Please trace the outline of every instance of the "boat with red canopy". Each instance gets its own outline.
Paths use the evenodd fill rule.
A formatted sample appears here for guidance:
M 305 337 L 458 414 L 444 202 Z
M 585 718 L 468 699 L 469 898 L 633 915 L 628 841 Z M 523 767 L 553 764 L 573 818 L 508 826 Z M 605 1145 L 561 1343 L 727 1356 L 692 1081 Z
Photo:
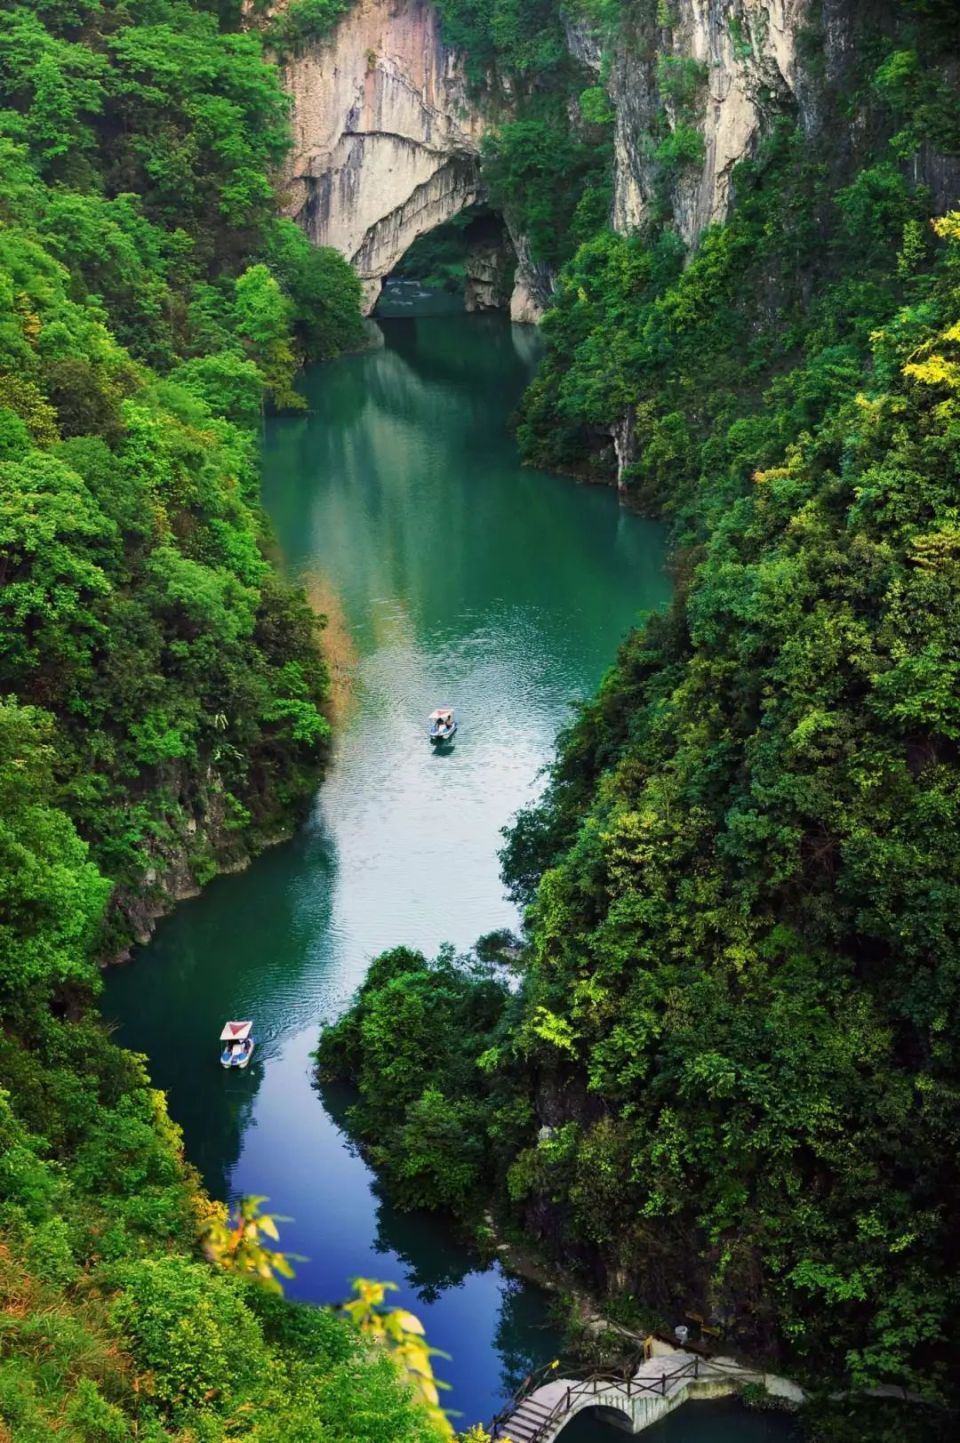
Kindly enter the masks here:
M 220 1061 L 223 1068 L 245 1068 L 250 1062 L 255 1045 L 255 1039 L 251 1036 L 252 1021 L 227 1021 L 220 1035 L 222 1046 Z
M 457 723 L 452 709 L 448 707 L 439 707 L 430 714 L 430 739 L 432 743 L 440 743 L 451 739 L 457 731 Z

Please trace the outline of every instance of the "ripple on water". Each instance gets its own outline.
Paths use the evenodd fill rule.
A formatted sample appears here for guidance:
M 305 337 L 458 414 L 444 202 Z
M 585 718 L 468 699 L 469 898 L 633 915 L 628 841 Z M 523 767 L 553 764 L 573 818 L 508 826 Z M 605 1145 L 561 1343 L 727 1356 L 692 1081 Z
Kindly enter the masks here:
M 492 1416 L 510 1382 L 553 1354 L 558 1340 L 545 1326 L 545 1295 L 476 1262 L 438 1219 L 396 1213 L 342 1132 L 343 1097 L 313 1089 L 310 1056 L 321 1020 L 338 1014 L 378 950 L 402 942 L 433 952 L 444 940 L 465 948 L 481 933 L 517 922 L 497 874 L 501 827 L 537 794 L 539 774 L 574 701 L 593 690 L 638 609 L 666 599 L 660 529 L 618 511 L 614 496 L 520 468 L 505 422 L 529 372 L 531 335 L 517 336 L 499 318 L 462 317 L 384 323 L 385 348 L 317 368 L 305 378 L 309 415 L 267 424 L 263 493 L 288 567 L 335 599 L 339 653 L 349 641 L 350 703 L 342 713 L 332 767 L 306 824 L 291 842 L 268 852 L 245 874 L 220 878 L 161 924 L 151 945 L 107 978 L 105 1012 L 120 1022 L 120 1039 L 147 1053 L 194 1160 L 215 1193 L 267 1193 L 276 1212 L 291 1216 L 283 1242 L 310 1260 L 299 1267 L 294 1294 L 320 1302 L 343 1297 L 349 1276 L 366 1273 L 400 1282 L 400 1299 L 423 1314 L 433 1343 L 450 1351 L 451 1404 L 469 1421 Z M 217 1064 L 216 1036 L 226 1015 L 253 1016 L 260 1047 L 248 1073 L 223 1075 Z M 454 745 L 439 754 L 426 740 L 426 715 L 438 702 L 455 705 L 462 724 Z

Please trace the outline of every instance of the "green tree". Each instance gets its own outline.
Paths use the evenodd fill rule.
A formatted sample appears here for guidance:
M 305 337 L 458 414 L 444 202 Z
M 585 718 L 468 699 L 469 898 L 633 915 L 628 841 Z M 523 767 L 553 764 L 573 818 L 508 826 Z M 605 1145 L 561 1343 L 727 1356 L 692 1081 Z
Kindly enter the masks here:
M 266 265 L 258 264 L 247 269 L 237 280 L 233 316 L 237 333 L 247 353 L 260 368 L 269 395 L 277 406 L 302 409 L 304 402 L 293 390 L 295 360 L 289 337 L 293 307 Z
M 88 849 L 57 805 L 53 775 L 55 762 L 53 721 L 48 715 L 9 699 L 0 703 L 0 947 L 0 1012 L 9 1024 L 28 1017 L 46 1006 L 54 994 L 72 983 L 91 989 L 95 975 L 89 959 L 89 950 L 109 895 L 109 885 L 89 860 Z

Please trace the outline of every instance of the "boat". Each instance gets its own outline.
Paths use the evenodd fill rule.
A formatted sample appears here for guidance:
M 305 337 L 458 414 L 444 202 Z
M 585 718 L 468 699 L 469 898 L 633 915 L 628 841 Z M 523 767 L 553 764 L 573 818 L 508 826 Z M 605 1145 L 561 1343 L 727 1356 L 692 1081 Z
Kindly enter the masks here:
M 251 1060 L 255 1045 L 255 1040 L 251 1035 L 252 1021 L 228 1021 L 224 1026 L 219 1039 L 223 1045 L 220 1057 L 221 1065 L 225 1068 L 246 1068 Z
M 457 730 L 457 723 L 452 709 L 448 707 L 439 707 L 432 712 L 429 718 L 430 726 L 430 739 L 432 743 L 441 743 L 452 739 Z

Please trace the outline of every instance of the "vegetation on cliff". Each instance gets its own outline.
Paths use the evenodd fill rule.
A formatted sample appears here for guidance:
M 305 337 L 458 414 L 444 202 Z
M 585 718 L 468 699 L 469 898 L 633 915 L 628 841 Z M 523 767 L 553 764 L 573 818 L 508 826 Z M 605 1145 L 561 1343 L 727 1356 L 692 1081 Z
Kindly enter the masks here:
M 484 111 L 496 122 L 484 136 L 482 174 L 491 203 L 506 214 L 514 234 L 522 235 L 532 262 L 556 268 L 572 256 L 577 246 L 604 223 L 610 205 L 611 152 L 608 109 L 590 103 L 593 77 L 568 49 L 561 7 L 553 0 L 436 0 L 445 41 L 463 54 L 468 78 L 482 100 Z
M 600 230 L 561 271 L 557 303 L 544 322 L 547 359 L 522 408 L 519 436 L 529 458 L 599 478 L 612 477 L 611 427 L 620 430 L 627 490 L 639 504 L 672 517 L 679 546 L 675 605 L 634 632 L 596 696 L 562 738 L 543 803 L 520 816 L 504 849 L 505 876 L 528 915 L 519 992 L 456 965 L 393 953 L 379 960 L 352 1013 L 321 1041 L 320 1065 L 359 1084 L 355 1122 L 403 1200 L 474 1213 L 490 1178 L 502 1212 L 603 1291 L 672 1323 L 688 1307 L 736 1320 L 734 1337 L 816 1377 L 843 1375 L 856 1387 L 894 1380 L 955 1401 L 953 1323 L 960 1287 L 954 1223 L 958 1133 L 958 666 L 957 480 L 960 455 L 960 215 L 929 221 L 930 195 L 917 181 L 932 154 L 960 154 L 955 83 L 946 63 L 952 6 L 907 4 L 872 16 L 842 89 L 828 98 L 857 140 L 838 155 L 830 125 L 814 145 L 789 114 L 773 117 L 760 152 L 734 174 L 735 211 L 687 256 L 667 211 L 652 207 L 649 229 L 627 237 Z M 452 1054 L 443 1028 L 416 1021 L 441 1014 L 464 1031 L 464 1051 Z
M 315 771 L 327 725 L 319 711 L 325 683 L 310 612 L 303 598 L 279 582 L 266 558 L 255 471 L 255 430 L 264 404 L 302 405 L 291 388 L 297 364 L 355 343 L 361 333 L 358 282 L 337 254 L 314 251 L 291 223 L 278 219 L 270 172 L 286 146 L 286 100 L 255 36 L 221 33 L 213 16 L 180 0 L 147 4 L 15 5 L 0 15 L 0 286 L 5 314 L 0 333 L 0 689 L 53 717 L 58 795 L 105 873 L 127 892 L 171 863 L 201 882 L 223 856 L 233 860 L 284 825 Z
M 300 360 L 333 354 L 361 336 L 358 283 L 339 256 L 313 250 L 291 225 L 277 219 L 270 173 L 286 146 L 285 100 L 256 38 L 221 32 L 213 15 L 179 0 L 8 5 L 0 18 L 0 1436 L 22 1443 L 105 1443 L 250 1439 L 429 1443 L 449 1435 L 417 1398 L 388 1352 L 364 1339 L 347 1317 L 295 1306 L 201 1256 L 200 1237 L 220 1217 L 181 1158 L 179 1137 L 137 1059 L 110 1043 L 90 1005 L 98 990 L 97 954 L 127 939 L 126 913 L 139 914 L 147 869 L 198 882 L 288 824 L 323 760 L 325 675 L 311 609 L 271 570 L 257 498 L 254 433 L 264 404 L 300 404 L 291 386 Z

